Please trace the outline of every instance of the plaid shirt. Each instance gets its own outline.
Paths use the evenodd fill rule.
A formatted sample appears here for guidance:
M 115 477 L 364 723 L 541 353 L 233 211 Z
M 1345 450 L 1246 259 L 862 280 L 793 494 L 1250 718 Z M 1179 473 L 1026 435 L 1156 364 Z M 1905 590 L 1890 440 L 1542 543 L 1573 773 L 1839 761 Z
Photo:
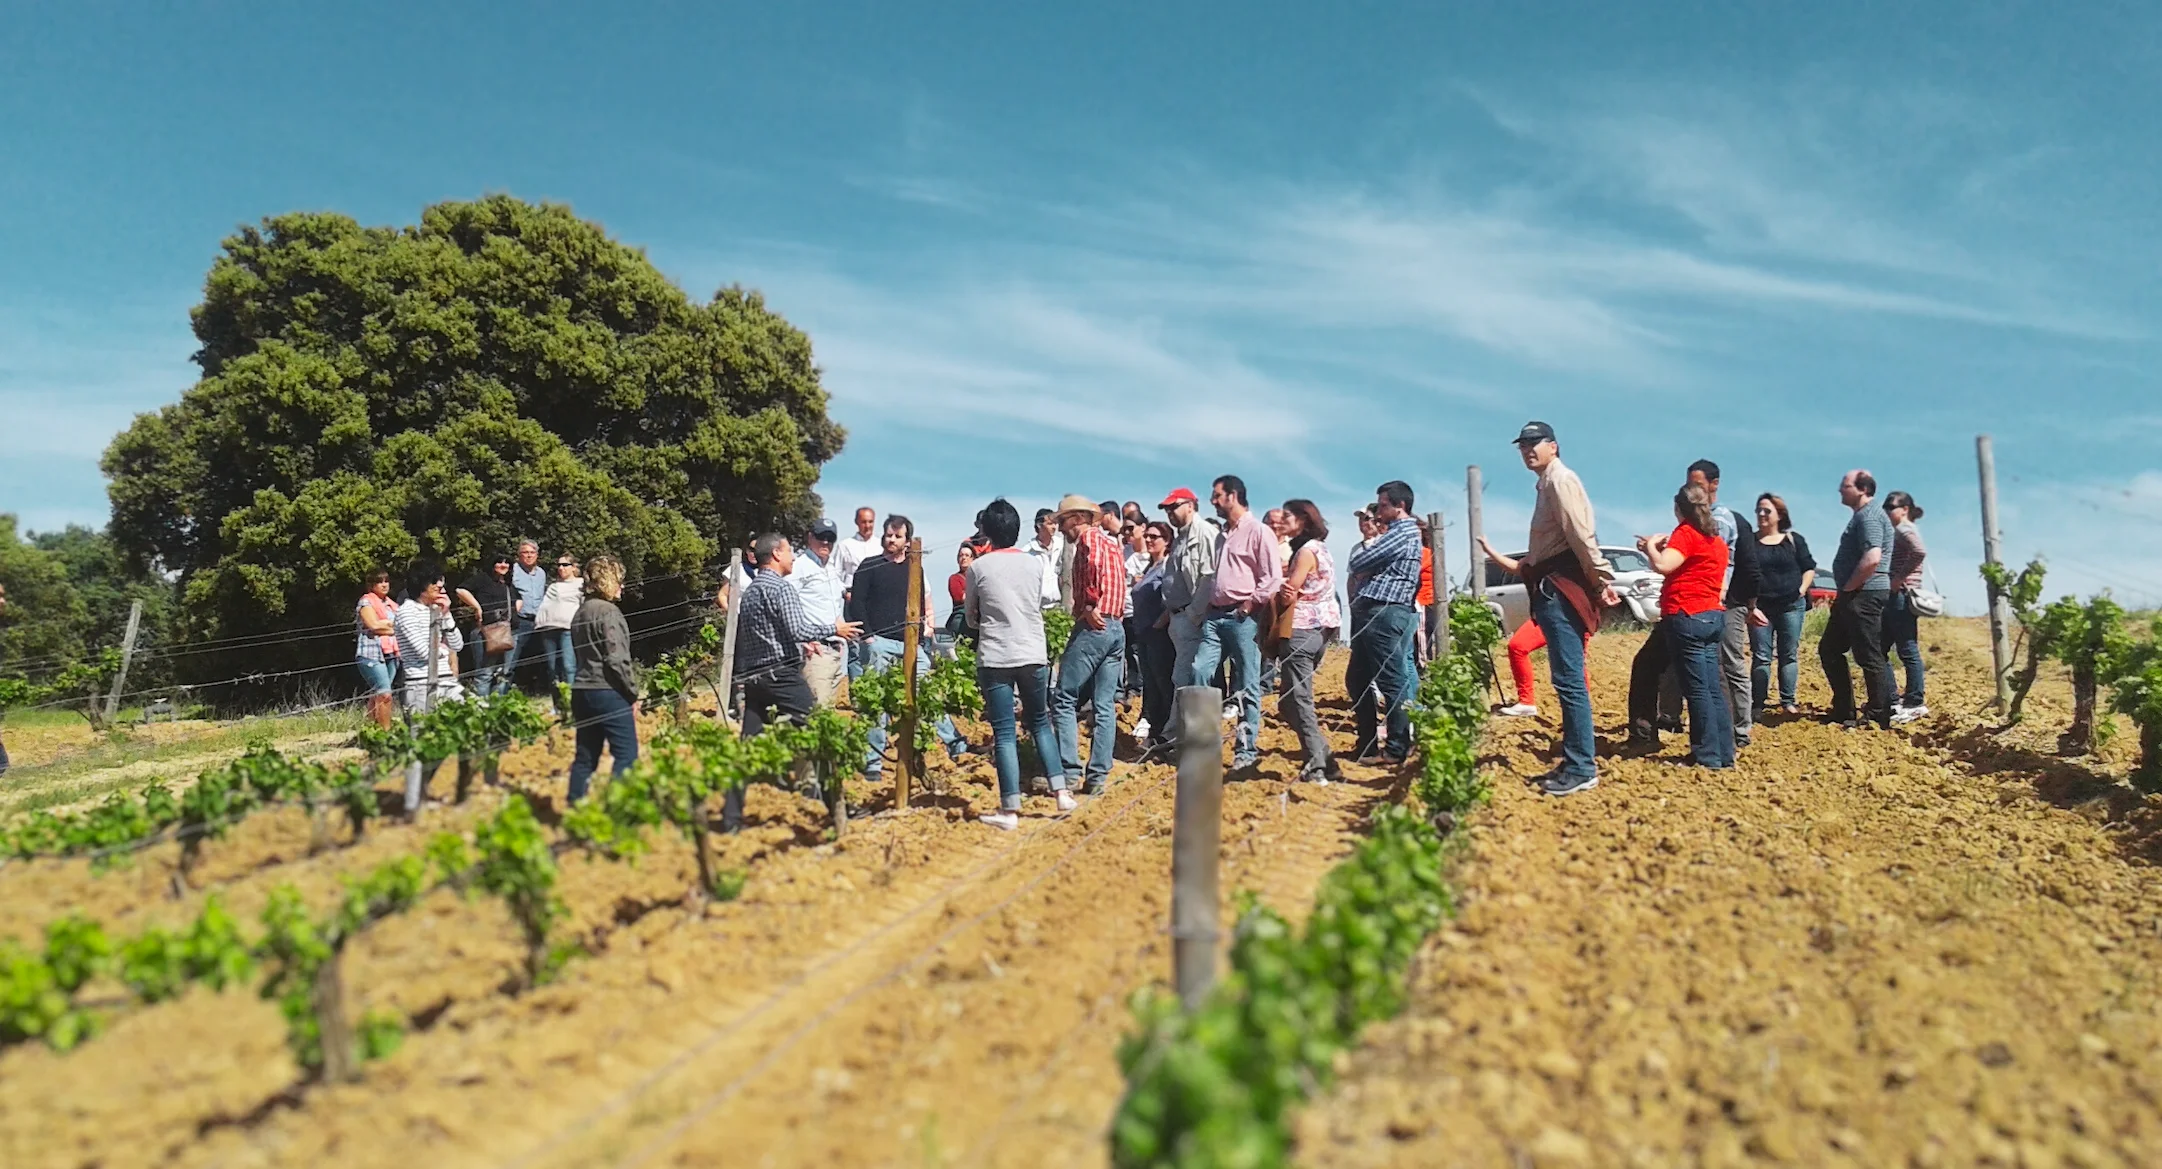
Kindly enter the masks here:
M 1349 565 L 1351 572 L 1366 577 L 1355 598 L 1398 604 L 1412 604 L 1418 591 L 1422 572 L 1422 543 L 1416 521 L 1406 514 L 1397 519 L 1381 534 L 1354 554 Z
M 835 636 L 831 623 L 822 627 L 808 618 L 797 589 L 789 581 L 768 567 L 757 568 L 742 592 L 737 615 L 741 623 L 737 639 L 735 673 L 738 678 L 748 678 L 777 665 L 800 665 L 802 643 L 823 641 Z
M 1098 525 L 1091 523 L 1082 530 L 1073 564 L 1073 609 L 1076 614 L 1093 605 L 1098 615 L 1108 620 L 1119 620 L 1125 615 L 1129 589 L 1124 558 L 1116 541 Z

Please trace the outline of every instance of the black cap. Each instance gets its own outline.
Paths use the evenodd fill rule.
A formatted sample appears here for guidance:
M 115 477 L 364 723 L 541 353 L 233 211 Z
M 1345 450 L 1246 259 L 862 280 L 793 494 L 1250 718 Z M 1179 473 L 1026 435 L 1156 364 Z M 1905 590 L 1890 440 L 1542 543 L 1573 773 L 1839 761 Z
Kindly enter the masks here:
M 1545 421 L 1528 421 L 1522 428 L 1514 441 L 1518 445 L 1546 440 L 1554 440 L 1556 436 L 1551 427 Z
M 811 526 L 810 536 L 826 541 L 834 541 L 837 537 L 837 527 L 831 519 L 820 519 Z

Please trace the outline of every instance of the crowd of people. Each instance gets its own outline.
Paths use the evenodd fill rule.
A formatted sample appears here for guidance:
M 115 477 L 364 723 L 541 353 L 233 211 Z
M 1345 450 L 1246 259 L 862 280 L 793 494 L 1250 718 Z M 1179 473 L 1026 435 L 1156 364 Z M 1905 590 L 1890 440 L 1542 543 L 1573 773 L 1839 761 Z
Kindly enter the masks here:
M 1141 504 L 1068 495 L 1023 526 L 1020 509 L 1002 497 L 983 507 L 946 583 L 952 609 L 942 627 L 920 604 L 919 671 L 938 644 L 972 643 L 991 741 L 974 749 L 948 718 L 935 732 L 953 757 L 986 750 L 999 779 L 1000 805 L 984 822 L 1011 830 L 1022 807 L 1020 739 L 1025 731 L 1059 810 L 1107 789 L 1123 699 L 1139 699 L 1130 731 L 1146 759 L 1176 747 L 1175 691 L 1210 684 L 1225 694 L 1235 774 L 1256 764 L 1266 695 L 1299 743 L 1301 781 L 1327 784 L 1340 773 L 1314 704 L 1314 680 L 1330 643 L 1349 641 L 1344 690 L 1352 697 L 1355 760 L 1400 763 L 1413 745 L 1408 713 L 1425 651 L 1426 609 L 1436 602 L 1430 539 L 1405 481 L 1386 481 L 1354 516 L 1362 537 L 1339 569 L 1320 507 L 1297 497 L 1257 515 L 1239 475 L 1213 479 L 1206 504 L 1187 486 L 1166 493 L 1151 520 Z M 370 716 L 388 727 L 399 677 L 408 710 L 471 692 L 501 693 L 520 659 L 544 658 L 550 678 L 568 687 L 577 740 L 570 798 L 583 798 L 604 748 L 619 773 L 637 759 L 637 681 L 620 597 L 624 567 L 612 557 L 557 557 L 549 575 L 532 540 L 450 588 L 434 566 L 415 566 L 395 604 L 388 573 L 374 573 L 356 607 L 357 665 L 370 690 Z M 1656 747 L 1660 730 L 1687 727 L 1696 764 L 1729 767 L 1771 705 L 1795 715 L 1800 639 L 1817 563 L 1779 495 L 1758 496 L 1753 524 L 1719 501 L 1719 467 L 1700 459 L 1674 497 L 1675 528 L 1636 541 L 1662 580 L 1659 625 L 1632 662 L 1628 704 L 1631 744 Z M 920 562 L 911 576 L 912 520 L 857 509 L 851 538 L 821 520 L 798 547 L 782 533 L 759 534 L 745 550 L 733 670 L 747 732 L 836 703 L 844 680 L 893 665 L 906 651 L 911 595 L 926 597 Z M 1543 646 L 1561 716 L 1560 763 L 1535 783 L 1561 796 L 1596 787 L 1598 770 L 1584 655 L 1605 614 L 1620 603 L 1583 482 L 1562 461 L 1554 429 L 1535 420 L 1515 440 L 1537 489 L 1525 555 L 1486 554 L 1525 585 L 1530 617 L 1508 640 L 1517 695 L 1501 714 L 1536 714 L 1529 657 Z M 1819 651 L 1838 723 L 1887 725 L 1927 714 L 1917 622 L 1923 570 L 1922 509 L 1903 491 L 1877 501 L 1874 477 L 1860 469 L 1842 478 L 1840 496 L 1851 512 L 1831 567 L 1837 588 Z M 1057 608 L 1071 617 L 1071 634 L 1054 662 L 1044 614 Z M 882 720 L 862 763 L 867 778 L 880 776 L 887 743 Z M 1847 657 L 1863 672 L 1865 700 L 1857 710 Z M 741 824 L 740 795 L 723 812 L 726 827 Z M 1904 690 L 1894 685 L 1893 655 L 1906 670 Z

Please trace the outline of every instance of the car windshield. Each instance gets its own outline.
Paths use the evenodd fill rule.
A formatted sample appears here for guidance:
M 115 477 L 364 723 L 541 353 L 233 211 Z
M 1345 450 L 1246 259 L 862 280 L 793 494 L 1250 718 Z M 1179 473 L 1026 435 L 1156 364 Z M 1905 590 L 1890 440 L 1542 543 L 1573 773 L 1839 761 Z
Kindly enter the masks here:
M 1617 573 L 1651 572 L 1651 567 L 1647 559 L 1635 550 L 1608 548 L 1602 550 Z

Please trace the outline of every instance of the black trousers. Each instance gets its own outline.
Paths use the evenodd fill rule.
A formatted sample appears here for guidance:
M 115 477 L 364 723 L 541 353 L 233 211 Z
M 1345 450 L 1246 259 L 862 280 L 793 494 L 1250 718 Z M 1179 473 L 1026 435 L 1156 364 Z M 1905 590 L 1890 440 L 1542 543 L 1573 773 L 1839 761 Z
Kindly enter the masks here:
M 756 676 L 743 684 L 744 702 L 743 733 L 747 736 L 758 734 L 771 722 L 783 719 L 801 719 L 808 716 L 816 706 L 816 699 L 798 664 L 787 664 L 760 669 Z M 741 829 L 744 806 L 744 790 L 739 787 L 728 792 L 724 799 L 723 814 L 723 831 L 735 832 Z
M 1820 658 L 1832 696 L 1831 718 L 1843 722 L 1856 718 L 1853 681 L 1845 655 L 1851 654 L 1864 679 L 1866 700 L 1863 716 L 1881 726 L 1889 726 L 1891 710 L 1882 630 L 1885 611 L 1890 595 L 1889 590 L 1843 593 L 1832 603 L 1829 623 L 1820 642 Z
M 1672 663 L 1671 645 L 1663 627 L 1655 626 L 1632 660 L 1627 702 L 1629 726 L 1632 739 L 1643 738 L 1658 742 L 1657 716 L 1661 700 L 1663 682 L 1669 676 Z
M 1143 699 L 1141 716 L 1150 723 L 1152 739 L 1166 740 L 1175 737 L 1175 729 L 1171 725 L 1175 688 L 1173 684 L 1173 669 L 1176 652 L 1167 630 L 1148 629 L 1141 631 L 1138 638 Z

